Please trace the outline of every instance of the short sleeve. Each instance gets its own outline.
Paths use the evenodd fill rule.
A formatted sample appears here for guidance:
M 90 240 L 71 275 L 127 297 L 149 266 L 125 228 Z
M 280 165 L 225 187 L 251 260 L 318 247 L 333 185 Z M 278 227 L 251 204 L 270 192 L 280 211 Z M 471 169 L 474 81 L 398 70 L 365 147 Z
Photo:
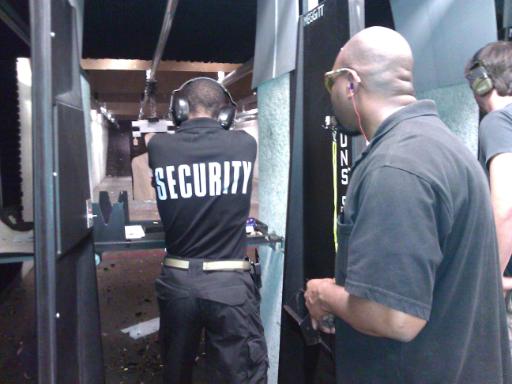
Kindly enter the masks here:
M 153 165 L 152 159 L 153 155 L 153 151 L 154 151 L 152 143 L 152 142 L 153 137 L 148 143 L 147 146 L 148 162 L 148 166 L 152 169 L 154 168 Z
M 512 118 L 507 114 L 503 110 L 488 114 L 482 121 L 479 130 L 479 147 L 487 168 L 488 170 L 489 162 L 494 156 L 503 153 L 512 153 Z
M 399 311 L 427 320 L 430 314 L 436 271 L 443 257 L 440 245 L 439 234 L 441 211 L 448 212 L 443 206 L 429 183 L 416 175 L 400 169 L 385 166 L 374 170 L 363 179 L 358 196 L 358 210 L 348 244 L 347 277 L 345 281 L 345 288 L 350 294 L 370 300 Z
M 255 138 L 249 133 L 245 131 L 241 130 L 243 131 L 231 131 L 237 133 L 242 141 L 244 150 L 243 153 L 249 157 L 253 162 L 256 160 L 257 152 L 257 142 Z

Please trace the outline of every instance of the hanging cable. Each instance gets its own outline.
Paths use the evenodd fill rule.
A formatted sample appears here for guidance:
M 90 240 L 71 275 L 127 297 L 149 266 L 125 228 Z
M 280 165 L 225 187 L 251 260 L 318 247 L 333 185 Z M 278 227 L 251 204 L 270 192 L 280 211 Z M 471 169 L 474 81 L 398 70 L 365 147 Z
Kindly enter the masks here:
M 337 139 L 338 133 L 338 123 L 335 116 L 325 116 L 325 120 L 322 126 L 324 129 L 329 130 L 332 136 L 332 143 L 331 147 L 332 151 L 333 184 L 333 235 L 335 251 L 337 252 L 338 247 L 337 230 L 338 199 L 338 171 L 338 163 L 337 159 L 338 151 Z
M 334 208 L 333 215 L 333 235 L 335 251 L 337 253 L 338 248 L 337 229 L 338 202 L 338 178 L 337 173 L 338 175 L 337 169 L 338 165 L 337 158 L 337 150 L 336 131 L 333 132 L 332 149 L 332 156 L 333 178 L 333 204 Z

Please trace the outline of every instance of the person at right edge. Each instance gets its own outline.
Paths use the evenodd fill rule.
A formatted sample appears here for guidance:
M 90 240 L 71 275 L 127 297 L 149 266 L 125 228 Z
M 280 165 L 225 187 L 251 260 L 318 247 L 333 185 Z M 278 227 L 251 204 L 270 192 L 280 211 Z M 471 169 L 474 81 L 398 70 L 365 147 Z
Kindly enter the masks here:
M 334 111 L 344 133 L 364 135 L 370 143 L 353 166 L 344 213 L 339 219 L 338 228 L 339 249 L 336 259 L 335 278 L 308 280 L 305 299 L 315 327 L 332 332 L 324 318 L 335 316 L 335 353 L 337 383 L 433 383 L 512 383 L 512 364 L 509 350 L 495 227 L 488 186 L 483 172 L 475 157 L 440 120 L 434 102 L 428 100 L 416 101 L 412 79 L 413 59 L 411 50 L 405 39 L 395 31 L 380 26 L 362 30 L 350 39 L 339 53 L 331 71 L 326 73 L 325 82 L 330 93 Z
M 506 296 L 509 337 L 512 337 L 512 304 L 511 300 L 512 284 L 512 266 L 509 259 L 512 254 L 512 42 L 499 41 L 488 44 L 476 52 L 466 66 L 465 74 L 480 110 L 486 114 L 480 123 L 478 159 L 488 177 L 497 235 L 502 277 L 503 288 Z

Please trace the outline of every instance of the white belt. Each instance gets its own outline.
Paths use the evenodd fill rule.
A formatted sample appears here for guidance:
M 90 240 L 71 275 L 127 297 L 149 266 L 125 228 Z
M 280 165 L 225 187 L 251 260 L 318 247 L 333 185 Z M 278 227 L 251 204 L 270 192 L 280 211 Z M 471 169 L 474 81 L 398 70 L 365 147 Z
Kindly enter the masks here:
M 239 270 L 243 270 L 247 271 L 250 270 L 250 262 L 243 260 L 218 260 L 216 261 L 202 261 L 202 267 L 203 271 L 220 271 Z M 190 261 L 186 260 L 179 259 L 166 257 L 163 262 L 164 265 L 180 269 L 188 270 L 190 266 Z

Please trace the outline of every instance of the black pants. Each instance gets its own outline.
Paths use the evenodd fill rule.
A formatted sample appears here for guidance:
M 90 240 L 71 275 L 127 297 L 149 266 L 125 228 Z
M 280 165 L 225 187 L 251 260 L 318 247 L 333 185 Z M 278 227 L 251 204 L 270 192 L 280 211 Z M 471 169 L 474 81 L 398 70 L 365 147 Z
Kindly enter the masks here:
M 164 367 L 164 384 L 192 383 L 192 370 L 198 347 L 202 330 L 205 330 L 208 383 L 239 384 L 266 383 L 268 363 L 267 352 L 259 311 L 260 298 L 259 293 L 249 273 L 240 271 L 221 271 L 203 272 L 201 262 L 192 261 L 189 270 L 181 270 L 163 266 L 160 277 L 155 281 L 160 311 L 160 329 L 159 333 Z

